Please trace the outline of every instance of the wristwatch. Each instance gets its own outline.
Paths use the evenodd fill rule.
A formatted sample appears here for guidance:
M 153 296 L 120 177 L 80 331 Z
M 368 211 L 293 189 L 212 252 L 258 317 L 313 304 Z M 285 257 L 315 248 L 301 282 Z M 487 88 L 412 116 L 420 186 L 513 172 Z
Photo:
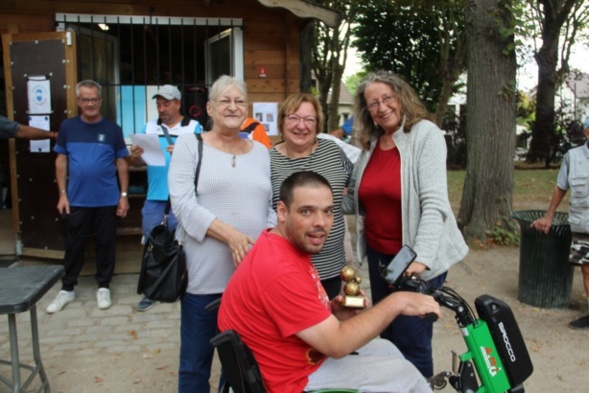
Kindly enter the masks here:
M 126 192 L 121 192 L 121 197 L 128 197 L 128 193 Z

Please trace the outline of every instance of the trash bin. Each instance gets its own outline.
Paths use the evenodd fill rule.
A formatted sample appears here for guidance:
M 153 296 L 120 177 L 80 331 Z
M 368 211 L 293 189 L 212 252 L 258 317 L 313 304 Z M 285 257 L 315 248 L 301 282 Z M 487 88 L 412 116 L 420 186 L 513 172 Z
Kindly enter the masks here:
M 545 215 L 546 211 L 532 210 L 512 212 L 512 217 L 517 220 L 520 225 L 520 255 L 518 300 L 534 306 L 546 308 L 558 308 L 568 306 L 571 293 L 574 270 L 574 266 L 568 263 L 572 234 L 567 220 L 569 214 L 557 212 L 553 220 L 553 224 L 548 234 L 539 231 L 529 226 L 533 221 Z

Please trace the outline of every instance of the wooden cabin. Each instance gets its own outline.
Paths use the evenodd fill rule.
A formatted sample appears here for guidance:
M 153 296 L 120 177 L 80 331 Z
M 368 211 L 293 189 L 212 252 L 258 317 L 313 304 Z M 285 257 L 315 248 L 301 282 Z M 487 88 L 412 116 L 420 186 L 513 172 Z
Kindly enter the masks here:
M 79 80 L 94 79 L 103 85 L 103 115 L 120 124 L 126 136 L 141 129 L 147 120 L 157 117 L 151 97 L 159 85 L 176 84 L 183 93 L 183 113 L 206 123 L 205 104 L 209 87 L 219 75 L 228 74 L 244 79 L 248 86 L 250 102 L 278 103 L 291 93 L 299 91 L 301 69 L 299 60 L 301 52 L 299 37 L 302 29 L 314 17 L 333 27 L 339 23 L 339 13 L 306 1 L 286 0 L 130 0 L 123 2 L 108 0 L 37 0 L 0 2 L 0 32 L 2 36 L 2 60 L 4 76 L 0 83 L 0 113 L 26 125 L 30 119 L 29 89 L 33 80 L 45 79 L 50 108 L 44 114 L 51 130 L 57 130 L 64 119 L 77 115 L 74 86 Z M 0 163 L 10 183 L 13 210 L 12 223 L 16 237 L 18 255 L 62 259 L 65 229 L 55 208 L 58 196 L 55 184 L 53 142 L 45 149 L 23 140 L 0 141 Z M 118 234 L 122 244 L 129 237 L 132 244 L 139 245 L 141 214 L 146 180 L 145 171 L 140 168 L 131 173 L 131 185 L 136 192 L 130 197 L 131 207 L 130 216 L 120 222 Z

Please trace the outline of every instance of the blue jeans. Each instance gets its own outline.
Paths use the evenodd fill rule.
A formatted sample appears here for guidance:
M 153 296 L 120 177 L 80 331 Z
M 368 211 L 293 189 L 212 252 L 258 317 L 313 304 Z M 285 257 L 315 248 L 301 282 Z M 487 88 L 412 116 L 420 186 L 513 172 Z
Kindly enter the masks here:
M 208 341 L 217 333 L 217 310 L 210 312 L 205 309 L 206 305 L 219 298 L 222 294 L 198 295 L 186 293 L 181 297 L 181 320 L 180 337 L 181 341 L 180 350 L 178 393 L 210 393 L 209 377 L 210 378 L 214 349 Z
M 380 334 L 381 337 L 387 339 L 397 346 L 407 360 L 414 364 L 424 377 L 428 378 L 433 375 L 432 339 L 433 337 L 433 323 L 426 319 L 417 317 L 400 315 Z M 372 300 L 375 304 L 391 293 L 390 292 L 388 285 L 381 275 L 380 268 L 380 264 L 387 266 L 395 254 L 383 254 L 367 246 L 367 253 Z M 442 286 L 445 281 L 447 273 L 444 273 L 428 281 L 431 284 L 436 288 Z
M 162 201 L 146 200 L 142 209 L 142 229 L 145 240 L 147 238 L 154 227 L 162 223 L 165 211 L 165 208 L 167 201 Z M 177 226 L 177 221 L 171 208 L 168 218 L 168 227 L 170 231 L 174 231 Z

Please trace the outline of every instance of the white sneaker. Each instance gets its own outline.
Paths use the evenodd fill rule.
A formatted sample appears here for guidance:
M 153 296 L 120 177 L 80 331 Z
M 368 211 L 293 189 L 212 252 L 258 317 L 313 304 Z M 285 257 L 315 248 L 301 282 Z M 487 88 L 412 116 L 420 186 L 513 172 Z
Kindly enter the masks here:
M 106 309 L 110 308 L 112 304 L 110 296 L 110 290 L 107 288 L 99 288 L 96 294 L 97 300 L 98 308 L 103 310 Z
M 71 302 L 75 299 L 75 295 L 74 291 L 70 291 L 60 290 L 57 295 L 55 299 L 50 303 L 46 310 L 46 312 L 50 314 L 58 312 L 62 310 L 64 306 Z

